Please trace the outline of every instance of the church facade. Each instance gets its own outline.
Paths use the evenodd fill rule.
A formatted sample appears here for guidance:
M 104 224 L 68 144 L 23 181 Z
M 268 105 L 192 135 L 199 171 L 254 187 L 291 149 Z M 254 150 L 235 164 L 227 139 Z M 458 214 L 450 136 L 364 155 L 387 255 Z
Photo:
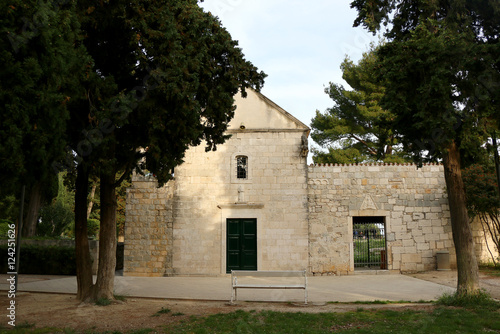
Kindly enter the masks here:
M 124 275 L 145 276 L 194 275 L 212 276 L 225 275 L 232 270 L 305 270 L 314 275 L 336 275 L 352 273 L 358 266 L 405 272 L 436 269 L 436 253 L 449 252 L 451 267 L 456 266 L 442 165 L 426 165 L 419 169 L 412 165 L 384 165 L 378 164 L 339 166 L 316 165 L 307 166 L 309 128 L 263 95 L 250 90 L 247 98 L 235 97 L 237 109 L 227 131 L 232 136 L 214 152 L 205 152 L 203 145 L 187 150 L 184 164 L 175 168 L 175 178 L 160 189 L 152 176 L 134 176 L 132 186 L 127 192 L 124 262 Z M 367 251 L 376 262 L 359 263 L 360 247 L 370 243 L 370 235 L 381 237 Z M 480 225 L 474 227 L 478 258 L 486 260 L 487 254 Z M 358 226 L 369 226 L 365 232 L 358 232 Z

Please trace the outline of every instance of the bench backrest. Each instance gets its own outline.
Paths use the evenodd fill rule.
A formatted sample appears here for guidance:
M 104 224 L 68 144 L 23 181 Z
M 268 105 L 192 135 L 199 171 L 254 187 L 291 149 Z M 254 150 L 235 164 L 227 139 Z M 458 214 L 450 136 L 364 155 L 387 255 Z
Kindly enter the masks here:
M 232 270 L 231 273 L 232 276 L 243 277 L 243 276 L 254 277 L 304 277 L 306 276 L 306 272 L 305 270 L 299 271 L 248 271 Z

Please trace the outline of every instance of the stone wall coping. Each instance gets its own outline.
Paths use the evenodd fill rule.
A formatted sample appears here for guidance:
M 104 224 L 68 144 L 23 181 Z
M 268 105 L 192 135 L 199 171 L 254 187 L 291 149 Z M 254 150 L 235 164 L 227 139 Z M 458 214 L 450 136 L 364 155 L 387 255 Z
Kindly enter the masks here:
M 332 166 L 330 167 L 352 166 L 413 166 L 418 167 L 429 166 L 442 166 L 442 163 L 427 163 L 423 164 L 420 166 L 418 164 L 412 163 L 359 163 L 345 164 L 329 163 L 326 163 L 322 164 L 310 164 L 309 167 L 327 167 Z
M 308 129 L 271 129 L 263 128 L 261 129 L 258 128 L 254 129 L 230 129 L 226 130 L 226 133 L 280 133 L 285 132 L 289 133 L 300 132 L 307 132 L 310 130 Z

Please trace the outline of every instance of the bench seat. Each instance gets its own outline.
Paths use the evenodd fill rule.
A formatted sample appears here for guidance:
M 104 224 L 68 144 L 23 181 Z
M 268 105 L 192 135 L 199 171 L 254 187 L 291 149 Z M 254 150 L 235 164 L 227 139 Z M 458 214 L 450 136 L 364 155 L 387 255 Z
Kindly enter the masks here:
M 232 283 L 231 304 L 237 299 L 237 289 L 241 288 L 246 289 L 304 289 L 304 303 L 307 304 L 307 276 L 305 270 L 301 271 L 239 271 L 231 270 L 231 285 Z M 238 282 L 238 278 L 242 280 L 249 277 L 256 278 L 297 278 L 301 279 L 301 283 L 299 284 L 295 282 L 287 284 L 284 282 L 274 283 L 264 282 L 260 284 L 253 282 L 249 283 L 245 282 L 245 283 Z

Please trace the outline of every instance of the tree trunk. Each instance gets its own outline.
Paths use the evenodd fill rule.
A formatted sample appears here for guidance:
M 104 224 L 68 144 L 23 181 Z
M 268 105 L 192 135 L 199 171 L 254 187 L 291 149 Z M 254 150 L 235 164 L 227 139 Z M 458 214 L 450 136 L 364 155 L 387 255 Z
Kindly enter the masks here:
M 100 181 L 100 203 L 101 205 L 99 241 L 99 265 L 96 286 L 96 299 L 105 298 L 110 300 L 114 299 L 113 295 L 114 289 L 114 281 L 116 265 L 116 206 L 117 208 L 115 189 L 115 172 L 108 174 L 101 174 Z
M 31 237 L 35 236 L 36 232 L 36 228 L 41 204 L 42 192 L 42 188 L 41 181 L 36 181 L 32 187 L 30 192 L 30 196 L 27 214 L 25 221 L 23 225 L 23 237 Z
M 477 259 L 475 253 L 473 237 L 466 206 L 466 202 L 464 186 L 461 174 L 460 153 L 454 141 L 449 145 L 448 150 L 443 159 L 445 178 L 447 188 L 451 219 L 452 231 L 456 251 L 458 278 L 457 291 L 458 295 L 469 295 L 479 292 L 479 283 Z
M 91 218 L 90 217 L 91 211 L 92 211 L 93 203 L 94 198 L 97 185 L 95 182 L 92 187 L 92 189 L 90 195 L 87 212 L 87 219 Z
M 88 183 L 89 176 L 88 171 L 85 166 L 84 168 L 83 162 L 78 165 L 77 170 L 75 197 L 75 236 L 76 258 L 77 280 L 77 298 L 82 301 L 87 302 L 95 301 L 94 294 L 94 290 L 92 274 L 92 270 L 88 239 L 87 224 L 87 220 L 86 216 L 87 212 L 87 201 L 89 181 Z

